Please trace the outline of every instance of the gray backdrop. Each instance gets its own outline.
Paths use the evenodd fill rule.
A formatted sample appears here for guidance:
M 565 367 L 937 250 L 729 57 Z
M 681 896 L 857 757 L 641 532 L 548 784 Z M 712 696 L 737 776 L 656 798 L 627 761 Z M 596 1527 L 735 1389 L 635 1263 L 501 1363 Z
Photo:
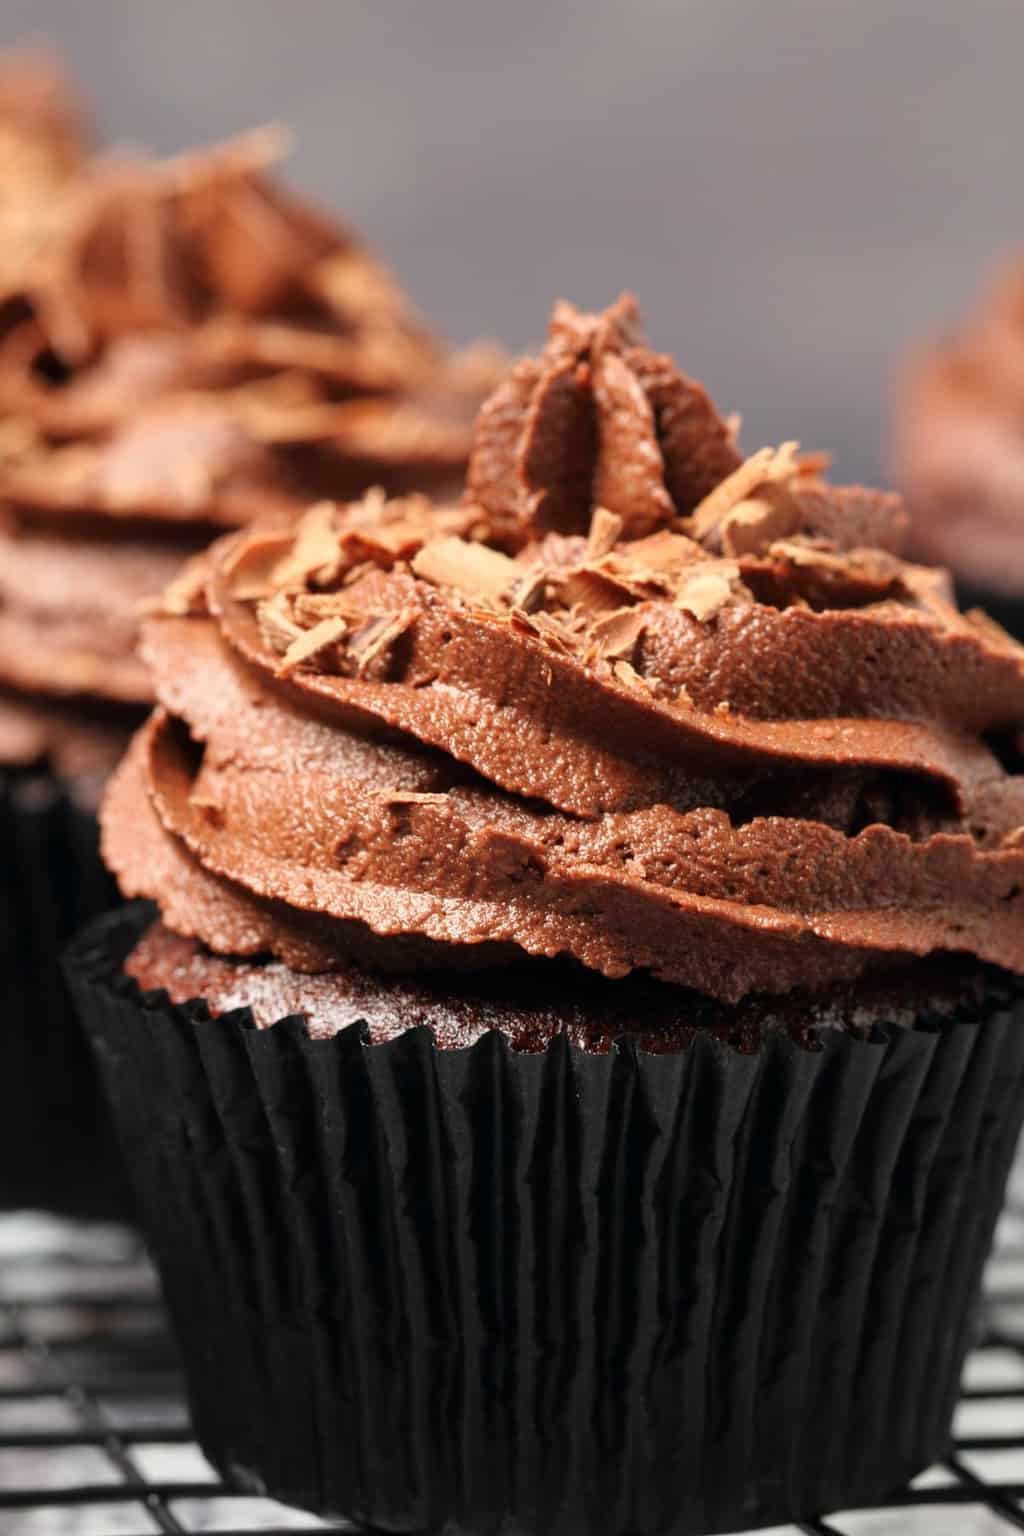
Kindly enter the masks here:
M 639 294 L 652 338 L 710 384 L 724 405 L 743 409 L 746 447 L 791 435 L 834 450 L 841 475 L 877 478 L 883 471 L 887 390 L 903 346 L 955 316 L 996 254 L 1022 239 L 1020 167 L 1024 4 L 1011 0 L 477 0 L 0 0 L 0 41 L 47 37 L 59 46 L 93 98 L 104 133 L 169 151 L 278 116 L 295 127 L 294 178 L 357 222 L 395 266 L 427 315 L 456 341 L 487 331 L 518 347 L 538 336 L 554 295 L 598 306 L 626 285 Z

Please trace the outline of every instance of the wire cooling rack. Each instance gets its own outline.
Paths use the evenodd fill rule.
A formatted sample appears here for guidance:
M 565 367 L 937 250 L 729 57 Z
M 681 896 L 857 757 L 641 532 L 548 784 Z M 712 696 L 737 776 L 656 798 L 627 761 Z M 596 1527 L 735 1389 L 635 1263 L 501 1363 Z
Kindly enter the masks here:
M 76 1226 L 31 1215 L 0 1218 L 0 1536 L 186 1536 L 200 1531 L 242 1536 L 274 1532 L 352 1530 L 235 1490 L 220 1482 L 192 1439 L 178 1367 L 151 1269 L 136 1239 L 123 1229 Z M 886 1507 L 846 1512 L 761 1534 L 765 1536 L 990 1536 L 1024 1529 L 1024 1161 L 1018 1165 L 988 1276 L 978 1341 L 969 1358 L 955 1426 L 955 1450 L 948 1461 L 927 1471 Z

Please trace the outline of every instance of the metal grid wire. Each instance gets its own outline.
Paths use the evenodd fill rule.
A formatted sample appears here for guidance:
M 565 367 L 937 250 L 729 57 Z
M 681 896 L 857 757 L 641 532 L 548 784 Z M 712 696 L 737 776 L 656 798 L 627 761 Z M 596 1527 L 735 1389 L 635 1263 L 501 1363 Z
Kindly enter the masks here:
M 181 1379 L 150 1266 L 134 1236 L 121 1229 L 80 1227 L 30 1215 L 0 1218 L 0 1536 L 189 1536 L 200 1531 L 242 1536 L 273 1532 L 352 1530 L 231 1489 L 220 1481 L 194 1443 L 182 1395 Z M 985 1536 L 1024 1530 L 1024 1160 L 1018 1165 L 988 1273 L 982 1331 L 968 1361 L 955 1427 L 955 1450 L 947 1462 L 930 1469 L 885 1508 L 842 1512 L 795 1526 L 780 1527 L 761 1536 Z

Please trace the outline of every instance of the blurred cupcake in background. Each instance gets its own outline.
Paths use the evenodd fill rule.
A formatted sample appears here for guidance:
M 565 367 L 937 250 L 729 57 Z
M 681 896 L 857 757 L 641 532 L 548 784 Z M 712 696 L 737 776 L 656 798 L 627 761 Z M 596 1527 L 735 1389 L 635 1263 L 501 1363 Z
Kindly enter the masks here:
M 486 347 L 453 357 L 417 321 L 397 284 L 358 239 L 323 213 L 303 204 L 271 176 L 281 135 L 261 131 L 206 151 L 160 162 L 134 157 L 89 158 L 54 72 L 35 64 L 11 97 L 9 145 L 0 107 L 0 172 L 13 165 L 9 203 L 0 187 L 0 219 L 14 219 L 24 236 L 3 276 L 0 310 L 0 798 L 5 832 L 3 1000 L 18 1059 L 0 1088 L 0 1123 L 12 1156 L 0 1151 L 0 1202 L 105 1204 L 106 1176 L 83 1149 L 95 1141 L 95 1097 L 89 1068 L 67 1018 L 53 961 L 74 927 L 113 896 L 96 858 L 94 811 L 100 787 L 150 700 L 149 682 L 135 654 L 139 613 L 217 533 L 254 521 L 285 527 L 314 501 L 355 495 L 376 484 L 394 492 L 457 487 L 467 458 L 471 420 L 502 362 Z M 53 982 L 41 1003 L 39 974 Z M 72 1186 L 84 1180 L 90 1192 L 81 1200 Z
M 954 573 L 962 602 L 981 606 L 1015 634 L 1024 637 L 1024 259 L 1006 264 L 960 327 L 913 358 L 905 370 L 898 395 L 894 432 L 895 472 L 902 483 L 912 521 L 912 551 L 922 559 L 945 565 Z

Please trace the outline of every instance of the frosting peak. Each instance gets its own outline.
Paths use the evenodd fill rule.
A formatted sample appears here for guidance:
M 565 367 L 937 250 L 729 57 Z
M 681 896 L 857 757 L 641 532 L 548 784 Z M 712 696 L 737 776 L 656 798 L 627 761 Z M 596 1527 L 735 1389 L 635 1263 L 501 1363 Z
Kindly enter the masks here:
M 601 314 L 585 314 L 563 301 L 554 306 L 547 345 L 540 358 L 521 361 L 480 412 L 467 480 L 467 496 L 485 512 L 496 534 L 513 543 L 547 531 L 586 533 L 595 504 L 621 518 L 625 537 L 642 537 L 692 511 L 707 493 L 741 464 L 729 423 L 722 419 L 702 387 L 682 374 L 669 357 L 654 352 L 645 344 L 635 301 L 626 293 Z

